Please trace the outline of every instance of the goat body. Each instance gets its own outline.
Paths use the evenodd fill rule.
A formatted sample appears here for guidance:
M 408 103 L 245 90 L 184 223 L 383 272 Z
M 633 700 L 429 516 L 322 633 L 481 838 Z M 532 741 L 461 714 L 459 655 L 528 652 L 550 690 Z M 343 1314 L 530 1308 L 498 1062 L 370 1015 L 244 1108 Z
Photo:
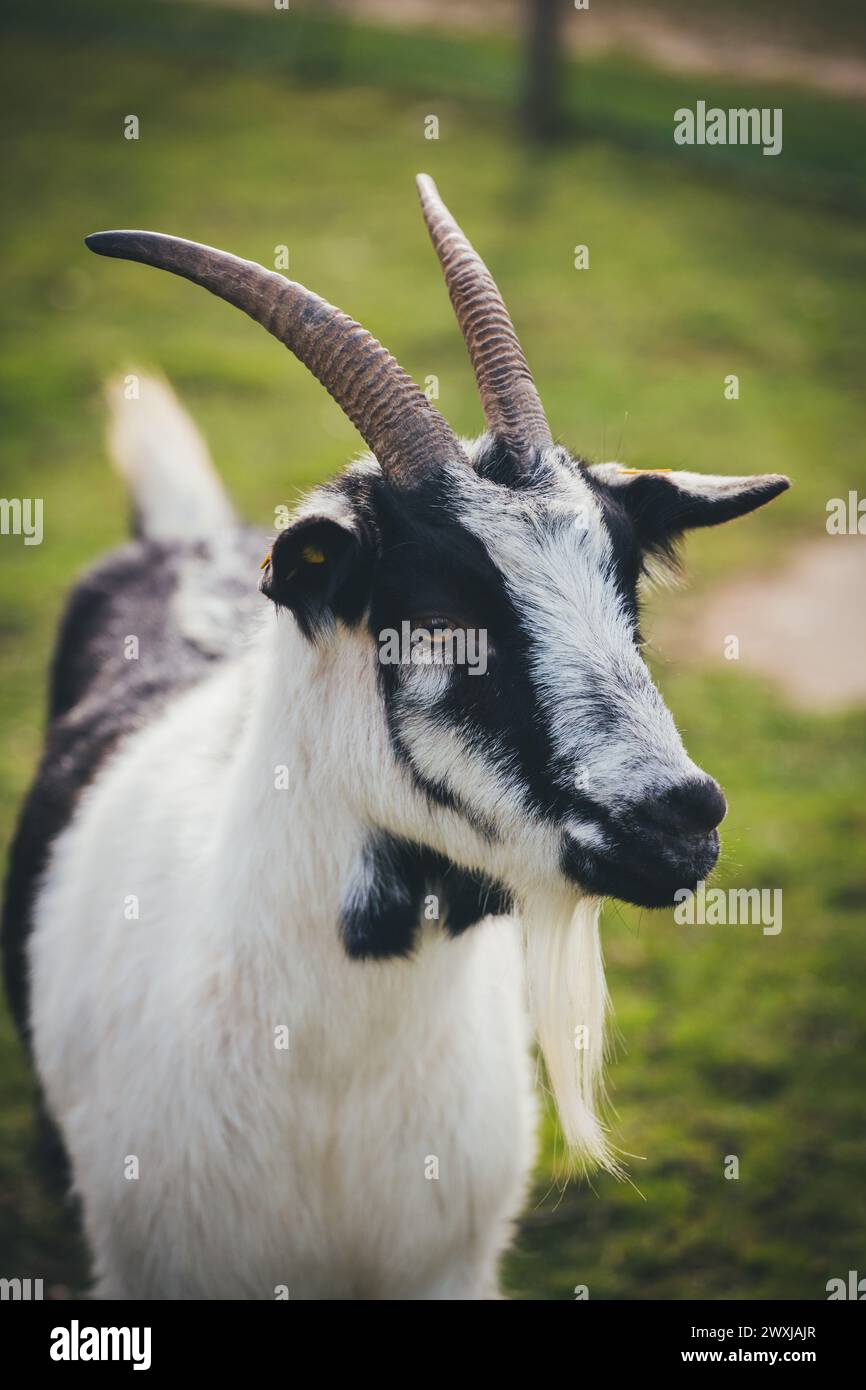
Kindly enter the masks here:
M 48 1107 L 64 1134 L 102 1297 L 271 1297 L 284 1286 L 292 1297 L 479 1297 L 495 1293 L 497 1261 L 521 1203 L 533 1148 L 533 1114 L 516 924 L 491 919 L 454 941 L 432 922 L 412 959 L 358 961 L 348 958 L 337 931 L 342 902 L 358 872 L 365 834 L 357 794 L 386 748 L 371 748 L 376 671 L 363 644 L 341 644 L 337 660 L 279 622 L 239 578 L 253 572 L 265 542 L 236 526 L 195 538 L 195 516 L 185 509 L 186 542 L 151 541 L 145 535 L 99 567 L 72 597 L 55 666 L 55 711 L 44 764 L 19 834 L 11 896 L 23 911 L 29 894 L 32 1046 Z M 69 817 L 41 867 L 25 843 L 66 771 Z M 137 409 L 158 408 L 165 430 L 166 394 L 149 384 Z M 128 635 L 139 638 L 138 660 L 123 656 Z

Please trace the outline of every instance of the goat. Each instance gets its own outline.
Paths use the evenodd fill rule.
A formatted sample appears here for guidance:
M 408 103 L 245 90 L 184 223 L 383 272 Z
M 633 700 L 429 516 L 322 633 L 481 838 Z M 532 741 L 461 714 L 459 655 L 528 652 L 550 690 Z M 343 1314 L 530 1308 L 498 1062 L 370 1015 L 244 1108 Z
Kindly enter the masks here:
M 115 400 L 114 456 L 131 494 L 137 535 L 77 584 L 62 623 L 53 669 L 46 748 L 13 847 L 3 922 L 7 984 L 50 1114 L 63 1139 L 93 1261 L 98 1298 L 495 1298 L 499 1263 L 524 1200 L 534 1153 L 535 1107 L 530 1047 L 533 1023 L 568 1144 L 583 1162 L 618 1166 L 599 1108 L 606 995 L 597 918 L 605 895 L 656 908 L 707 876 L 716 862 L 725 801 L 719 786 L 690 760 L 639 650 L 638 589 L 652 565 L 672 559 L 681 534 L 751 512 L 789 486 L 783 476 L 721 477 L 588 463 L 555 442 L 499 289 L 425 175 L 418 178 L 422 207 L 477 379 L 488 432 L 472 444 L 458 440 L 435 407 L 369 332 L 300 285 L 222 251 L 152 232 L 104 232 L 86 238 L 92 251 L 168 269 L 246 311 L 309 367 L 357 428 L 371 452 L 307 496 L 268 550 L 256 590 L 263 540 L 239 523 L 194 429 L 166 388 L 145 381 L 140 401 Z M 486 672 L 439 660 L 440 636 L 472 629 L 487 634 Z M 378 634 L 420 631 L 420 660 L 380 661 Z

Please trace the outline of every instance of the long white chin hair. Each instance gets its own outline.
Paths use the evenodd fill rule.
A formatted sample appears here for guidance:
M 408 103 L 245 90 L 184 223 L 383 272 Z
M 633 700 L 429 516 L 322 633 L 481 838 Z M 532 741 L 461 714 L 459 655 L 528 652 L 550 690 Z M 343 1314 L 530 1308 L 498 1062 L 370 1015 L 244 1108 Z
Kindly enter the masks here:
M 573 896 L 534 891 L 522 899 L 522 915 L 526 975 L 530 1010 L 564 1136 L 573 1161 L 583 1169 L 597 1165 L 617 1175 L 621 1170 L 610 1149 L 597 1109 L 604 1102 L 603 1071 L 605 1056 L 605 1026 L 609 1003 L 599 936 L 600 903 L 596 898 L 575 902 Z

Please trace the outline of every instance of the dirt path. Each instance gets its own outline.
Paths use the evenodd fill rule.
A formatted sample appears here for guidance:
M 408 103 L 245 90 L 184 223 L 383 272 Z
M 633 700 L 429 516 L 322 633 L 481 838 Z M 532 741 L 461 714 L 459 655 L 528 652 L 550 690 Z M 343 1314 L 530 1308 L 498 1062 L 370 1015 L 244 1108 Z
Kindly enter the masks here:
M 746 670 L 771 678 L 794 705 L 807 710 L 831 711 L 866 703 L 866 536 L 826 536 L 797 548 L 776 574 L 733 579 L 698 599 L 685 596 L 664 605 L 654 626 L 652 646 L 666 659 L 708 666 L 726 661 L 725 646 L 732 635 L 739 641 L 739 664 Z
M 797 34 L 765 36 L 739 18 L 725 17 L 723 5 L 716 20 L 702 12 L 692 18 L 686 10 L 675 18 L 646 4 L 608 6 L 601 0 L 590 0 L 590 9 L 566 11 L 562 31 L 571 52 L 601 53 L 613 50 L 627 51 L 664 70 L 697 74 L 730 76 L 745 81 L 789 82 L 853 99 L 866 99 L 866 58 L 851 52 L 816 52 Z M 494 28 L 499 32 L 518 32 L 523 25 L 525 5 L 518 0 L 498 0 L 494 5 L 480 0 L 331 0 L 331 9 L 401 27 L 421 26 L 481 31 Z

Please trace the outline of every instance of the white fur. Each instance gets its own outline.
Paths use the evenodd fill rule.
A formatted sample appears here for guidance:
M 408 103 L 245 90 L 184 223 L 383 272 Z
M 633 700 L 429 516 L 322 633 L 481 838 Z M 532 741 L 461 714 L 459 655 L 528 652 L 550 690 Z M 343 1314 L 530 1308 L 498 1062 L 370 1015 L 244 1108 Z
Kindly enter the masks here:
M 380 730 L 368 717 L 375 698 L 371 653 L 347 635 L 319 651 L 270 612 L 248 657 L 176 701 L 164 718 L 131 740 L 85 793 L 75 819 L 56 844 L 37 907 L 31 953 L 35 1055 L 48 1100 L 69 1148 L 102 1297 L 273 1297 L 276 1285 L 288 1285 L 291 1297 L 471 1298 L 495 1295 L 497 1262 L 524 1197 L 533 1151 L 533 1109 L 517 927 L 507 919 L 490 920 L 452 942 L 432 923 L 414 960 L 360 964 L 346 957 L 335 929 L 340 898 L 353 873 L 372 808 L 362 794 L 373 756 L 394 801 L 413 798 Z M 293 770 L 290 789 L 275 790 L 274 768 L 287 761 Z M 291 1030 L 288 1053 L 273 1046 L 278 1024 Z M 140 899 L 140 920 L 124 920 L 128 894 Z M 123 1176 L 129 1154 L 140 1160 L 138 1181 Z M 424 1176 L 431 1157 L 439 1160 L 438 1180 Z
M 599 902 L 588 898 L 575 904 L 574 894 L 545 892 L 529 895 L 521 906 L 530 1009 L 565 1139 L 580 1165 L 598 1164 L 617 1174 L 619 1169 L 598 1116 L 605 1053 L 608 1000 L 599 933 Z
M 109 444 L 117 469 L 126 482 L 140 512 L 147 517 L 148 534 L 152 539 L 164 541 L 212 538 L 215 532 L 234 524 L 234 511 L 211 464 L 210 454 L 201 435 L 167 383 L 136 372 L 110 382 L 105 393 L 109 408 Z

